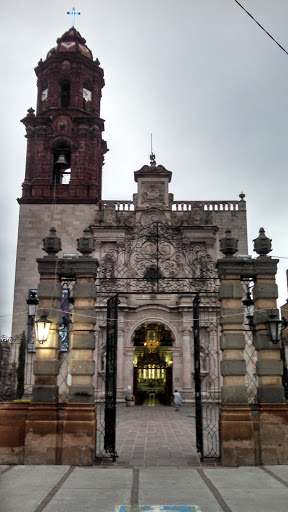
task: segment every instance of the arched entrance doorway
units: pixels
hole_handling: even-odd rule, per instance
[[[172,374],[173,356],[172,352],[173,338],[171,331],[162,324],[150,323],[144,323],[134,333],[134,356],[133,360],[134,368],[133,392],[136,400],[136,405],[140,405],[144,404],[151,405],[161,404],[170,406],[172,393]]]

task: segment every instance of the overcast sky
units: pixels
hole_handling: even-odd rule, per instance
[[[131,199],[136,187],[133,178],[133,172],[149,161],[151,131],[157,163],[174,172],[170,188],[175,200],[237,200],[242,190],[247,196],[249,253],[253,254],[252,241],[262,225],[273,242],[273,256],[281,256],[277,278],[281,305],[285,302],[287,295],[285,270],[288,266],[287,232],[288,156],[288,57],[245,13],[233,0],[79,0],[74,7],[82,14],[76,18],[76,27],[85,38],[94,58],[98,57],[104,70],[106,85],[103,91],[101,115],[106,121],[104,136],[110,150],[105,159],[103,174],[103,199]],[[1,332],[9,335],[13,302],[14,272],[18,223],[18,203],[25,170],[26,141],[24,127],[19,121],[30,107],[36,108],[36,79],[34,68],[72,23],[66,12],[74,6],[63,0],[12,0],[1,4],[0,22],[2,42],[0,96],[2,102],[1,129],[1,294],[0,298]],[[288,50],[288,0],[241,0],[242,5]]]

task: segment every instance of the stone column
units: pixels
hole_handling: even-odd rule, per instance
[[[232,256],[237,250],[237,240],[231,237],[231,231],[227,229],[225,238],[221,240],[221,250],[225,256],[222,260],[217,261],[218,274],[221,281],[219,292],[219,296],[221,303],[221,321],[222,332],[220,342],[220,347],[222,351],[222,360],[220,364],[223,385],[221,391],[221,405],[220,418],[221,452],[223,464],[231,466],[255,464],[253,423],[245,383],[246,363],[244,357],[245,342],[243,328],[244,314],[242,300],[244,291],[241,281],[241,261]]]
[[[123,377],[124,397],[128,394],[132,394],[133,392],[134,369],[133,363],[134,355],[134,351],[135,351],[134,347],[126,347],[125,352],[123,364]],[[131,386],[131,389],[128,390],[128,386]]]
[[[60,283],[59,268],[59,261],[56,255],[61,248],[61,241],[56,235],[56,228],[51,228],[50,235],[43,240],[43,248],[47,255],[43,258],[37,259],[40,276],[40,281],[38,288],[39,304],[37,314],[37,320],[44,312],[52,323],[47,340],[41,344],[35,338],[36,356],[34,367],[35,382],[32,393],[32,401],[28,409],[26,423],[24,464],[56,464],[57,458],[58,408],[58,393],[57,378],[59,371],[58,353],[59,343],[59,337],[58,330],[61,319],[60,303],[62,295]]]
[[[283,366],[280,354],[281,343],[273,344],[268,333],[266,323],[271,314],[279,319],[279,312],[277,308],[278,288],[275,282],[275,277],[279,260],[272,259],[267,255],[271,250],[271,240],[266,237],[263,227],[259,232],[258,238],[254,240],[254,249],[259,255],[254,264],[256,274],[253,295],[255,308],[254,313],[255,337],[254,341],[257,352],[257,365],[256,369],[258,377],[258,393],[257,398],[258,403],[285,403],[284,389],[282,383]]]
[[[191,354],[191,337],[192,327],[184,327],[182,330],[182,342],[183,364],[183,398],[185,398],[184,392],[189,390],[191,393],[192,385],[192,377]]]
[[[33,368],[35,377],[35,382],[32,393],[32,402],[46,402],[58,403],[58,393],[57,378],[59,371],[58,353],[59,345],[59,335],[58,333],[59,325],[62,321],[60,307],[62,292],[60,282],[57,253],[61,248],[61,241],[56,235],[56,228],[51,228],[50,235],[43,240],[44,244],[44,250],[48,253],[45,257],[37,260],[40,277],[40,282],[38,286],[38,295],[39,301],[37,315],[38,320],[44,312],[47,316],[48,320],[52,321],[49,332],[47,341],[40,344],[36,335],[35,339],[36,357]]]
[[[90,254],[93,250],[93,239],[85,229],[83,237],[78,240],[78,249],[83,255],[76,260],[74,265],[76,280],[73,290],[74,302],[74,308],[72,314],[73,329],[72,338],[72,356],[70,364],[70,370],[72,381],[69,391],[69,402],[94,403],[94,394],[93,377],[95,373],[95,362],[93,359],[93,353],[95,346],[94,326],[96,322],[95,302],[96,294],[95,282],[98,265],[98,261],[91,258]]]
[[[182,373],[182,362],[183,362],[179,347],[174,347],[173,350],[173,392],[176,388],[177,389],[181,391],[183,390]]]
[[[93,251],[93,239],[87,227],[78,242],[77,250],[83,254],[72,264],[76,280],[73,291],[74,299],[74,307],[72,315],[73,330],[72,337],[72,356],[70,364],[70,369],[72,381],[69,391],[69,402],[66,407],[63,428],[62,464],[73,465],[93,465],[95,452],[96,418],[95,414],[93,377],[95,372],[95,364],[93,357],[95,346],[94,326],[96,322],[95,301],[96,292],[95,283],[98,261],[90,256]]]
[[[243,330],[244,313],[243,309],[242,300],[244,292],[240,277],[241,268],[238,261],[233,256],[237,249],[237,240],[231,237],[231,230],[226,230],[226,238],[221,240],[221,250],[225,254],[225,258],[217,261],[218,274],[220,278],[221,282],[219,289],[219,297],[221,304],[221,322],[222,331],[220,342],[220,347],[222,351],[222,360],[220,364],[221,372],[223,379],[223,385],[221,391],[221,403],[248,403],[248,399],[247,390],[245,384],[246,364],[244,356],[245,341]],[[234,247],[229,249],[229,247],[233,241]]]
[[[271,240],[266,237],[264,229],[261,227],[258,238],[254,240],[254,249],[260,256],[254,260],[255,271],[254,300],[254,313],[255,335],[254,341],[258,357],[256,369],[258,377],[258,389],[257,394],[258,406],[255,412],[255,417],[259,422],[258,426],[259,432],[258,440],[259,464],[286,464],[288,459],[288,448],[287,444],[288,428],[288,410],[282,384],[283,365],[280,353],[281,341],[274,345],[267,330],[266,323],[271,314],[279,319],[279,313],[276,303],[278,295],[278,290],[275,280],[278,260],[272,259],[267,255],[271,250]]]

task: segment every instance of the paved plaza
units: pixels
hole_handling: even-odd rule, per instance
[[[117,406],[117,416],[116,447],[119,458],[116,465],[137,467],[154,466],[200,466],[200,458],[196,451],[195,420],[195,407],[191,405],[183,406],[179,411],[175,411],[175,407],[159,406],[155,406],[153,401],[144,406],[126,407],[121,404]]]
[[[74,512],[140,512],[144,511],[205,512],[288,512],[288,466],[247,467],[225,468],[214,462],[202,464],[195,450],[195,433],[193,411],[192,407],[184,406],[179,413],[171,407],[127,407],[117,406],[117,447],[119,458],[116,463],[107,463],[90,467],[58,466],[0,466],[0,512]]]

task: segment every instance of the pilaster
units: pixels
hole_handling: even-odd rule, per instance
[[[133,362],[134,356],[134,347],[127,347],[125,350],[125,367],[123,367],[123,381],[124,393],[127,394],[128,388],[128,386],[132,386],[128,390],[133,390],[134,370]]]
[[[117,350],[117,395],[119,396],[124,392],[123,373],[123,356],[125,331],[124,326],[120,327],[118,321],[118,329]]]
[[[95,371],[95,363],[93,359],[93,353],[95,346],[94,326],[96,322],[95,301],[96,294],[95,281],[98,264],[97,260],[93,259],[88,256],[81,256],[75,263],[75,273],[76,281],[73,289],[74,303],[74,308],[72,314],[73,329],[72,338],[72,356],[70,364],[70,369],[72,381],[69,391],[69,402],[79,402],[83,403],[90,402],[94,402],[94,393],[93,378]]]
[[[241,281],[239,265],[235,258],[224,258],[217,261],[218,272],[221,282],[219,289],[219,298],[221,302],[221,322],[222,332],[220,342],[220,347],[222,351],[222,360],[220,364],[221,372],[223,379],[223,385],[221,391],[221,403],[248,403],[247,390],[245,384],[246,364],[244,356],[245,341],[244,337],[243,328],[244,314],[242,302],[243,294],[243,287]]]
[[[192,383],[192,376],[191,353],[191,335],[192,329],[187,327],[182,329],[182,342],[183,364],[183,377],[182,375],[183,383],[183,391],[187,390],[191,391]]]
[[[232,238],[230,230],[226,231],[227,238],[221,240],[221,250],[227,257],[217,261],[218,274],[220,278],[219,298],[221,302],[221,322],[222,333],[220,341],[220,346],[222,353],[222,360],[220,364],[223,385],[221,391],[220,436],[222,463],[227,466],[254,465],[255,461],[254,425],[250,408],[248,404],[248,397],[245,383],[246,365],[244,357],[245,340],[243,330],[244,314],[242,300],[244,292],[241,280],[241,262],[232,256],[237,250],[237,240]]]
[[[58,266],[59,259],[54,255],[49,255],[45,257],[37,260],[40,277],[38,288],[39,306],[38,304],[37,319],[39,319],[44,312],[52,323],[50,328],[47,340],[41,344],[35,336],[36,357],[34,363],[33,369],[35,377],[35,382],[32,393],[32,402],[49,402],[58,403],[58,391],[57,378],[59,371],[58,351],[59,345],[59,340],[58,329],[62,319],[61,317],[60,304],[62,296]]]
[[[254,263],[256,276],[253,295],[255,309],[254,313],[255,337],[255,345],[257,352],[257,363],[256,370],[258,377],[257,401],[261,404],[268,403],[276,403],[280,404],[285,402],[284,389],[282,385],[283,364],[281,358],[280,350],[281,340],[278,344],[273,344],[268,333],[266,324],[271,314],[275,315],[279,318],[276,300],[278,296],[278,288],[275,282],[275,277],[277,270],[277,264],[279,260],[272,259],[268,256],[262,255],[257,258]]]

